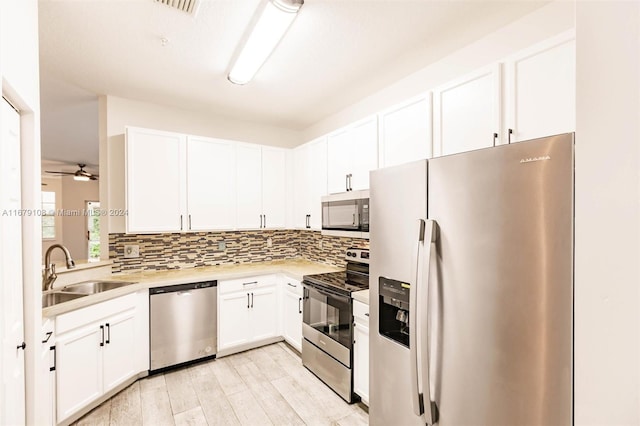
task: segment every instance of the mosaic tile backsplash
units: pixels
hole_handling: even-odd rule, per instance
[[[135,272],[147,270],[155,270],[178,269],[225,264],[235,264],[301,258],[341,267],[345,265],[344,256],[345,250],[350,247],[368,248],[369,240],[321,235],[320,231],[298,230],[264,230],[262,231],[246,231],[140,234],[129,234],[117,233],[109,235],[109,258],[113,261],[112,272]],[[124,247],[131,244],[138,245],[140,253],[139,258],[124,258]]]

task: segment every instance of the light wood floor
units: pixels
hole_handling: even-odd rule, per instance
[[[303,366],[300,357],[284,343],[276,343],[268,346],[149,377],[136,382],[80,419],[75,425],[217,425],[368,425],[368,413],[358,404],[347,404]]]

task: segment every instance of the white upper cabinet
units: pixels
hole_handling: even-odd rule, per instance
[[[185,229],[186,211],[186,176],[185,172],[186,136],[174,133],[128,127],[126,131],[126,197],[128,214],[126,220],[127,232],[173,232]]]
[[[432,106],[430,93],[395,106],[379,114],[379,131],[380,139],[381,167],[387,167],[432,157]]]
[[[321,197],[327,194],[327,139],[323,137],[296,148],[293,155],[294,166],[294,228],[321,229]]]
[[[286,220],[286,151],[280,148],[262,147],[260,145],[238,144],[237,149],[238,156],[237,171],[237,225],[238,229],[284,228]]]
[[[336,193],[354,190],[369,189],[369,171],[376,169],[378,165],[378,135],[377,116],[353,124],[332,134],[327,137],[328,193]]]
[[[233,229],[236,225],[236,144],[230,141],[200,137],[189,136],[187,140],[187,172],[188,230],[197,230]]]
[[[494,146],[498,143],[500,128],[501,106],[501,83],[500,64],[494,64],[439,87],[434,90],[434,137],[433,152],[434,156],[446,155]]]
[[[514,142],[563,133],[575,131],[575,33],[570,31],[533,46],[505,60],[506,80],[506,124],[504,134],[508,136],[511,128],[510,142]],[[502,143],[509,142],[504,137]]]
[[[266,147],[262,146],[262,202],[263,228],[284,228],[286,225],[286,212],[287,202],[285,189],[287,176],[286,175],[287,169],[286,150],[278,148]]]
[[[237,227],[240,229],[255,229],[262,228],[262,172],[261,149],[259,145],[242,144],[238,144],[237,149],[238,160],[237,163]]]

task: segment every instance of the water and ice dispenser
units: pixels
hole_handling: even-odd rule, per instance
[[[380,335],[384,336],[408,348],[410,331],[409,326],[409,317],[410,313],[409,304],[410,284],[391,279],[379,277],[379,331]]]

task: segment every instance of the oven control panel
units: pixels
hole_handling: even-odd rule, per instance
[[[369,254],[370,254],[368,249],[354,248],[349,248],[346,252],[345,259],[350,262],[356,262],[369,264]]]

